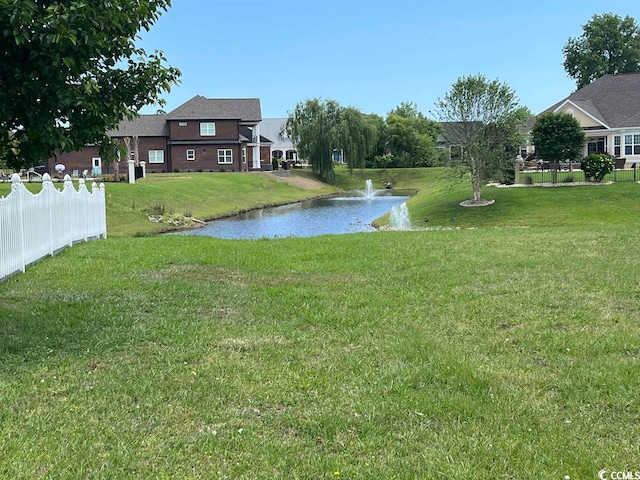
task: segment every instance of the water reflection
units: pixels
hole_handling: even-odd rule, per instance
[[[250,239],[288,237],[308,237],[326,234],[341,234],[361,232],[369,232],[375,230],[371,223],[392,209],[394,205],[404,202],[409,197],[405,196],[382,195],[367,197],[359,195],[322,198],[278,207],[252,211],[237,216],[209,222],[205,228],[180,233],[184,235],[198,235],[229,239]]]

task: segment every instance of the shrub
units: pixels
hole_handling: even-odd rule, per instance
[[[613,171],[615,167],[615,161],[610,155],[604,154],[591,154],[582,159],[581,166],[585,176],[585,180],[599,182],[601,182],[605,176]]]
[[[533,177],[531,175],[527,175],[524,179],[524,183],[527,185],[532,185],[534,184]]]
[[[273,157],[275,158],[272,158],[272,170],[277,171],[279,167],[279,163],[277,158]]]
[[[148,212],[151,215],[157,215],[161,216],[165,214],[165,205],[164,201],[160,200],[156,200],[149,209]]]
[[[567,175],[563,180],[564,183],[573,183],[574,181],[574,179],[572,175]]]

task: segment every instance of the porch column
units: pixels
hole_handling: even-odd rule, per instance
[[[259,123],[254,126],[253,131],[253,138],[252,140],[254,144],[253,149],[253,169],[261,169],[260,150],[260,134]]]

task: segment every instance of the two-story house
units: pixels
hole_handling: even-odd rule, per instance
[[[112,139],[117,139],[123,147],[127,147],[136,162],[146,162],[146,172],[202,171],[206,172],[262,170],[262,165],[270,165],[270,140],[260,135],[261,109],[259,99],[209,99],[198,95],[167,114],[143,115],[132,120],[123,120],[117,128],[107,133]],[[47,166],[51,170],[56,162],[64,164],[67,171],[79,171],[88,170],[95,174],[107,173],[96,146],[87,146],[82,151],[59,154],[56,159],[50,159]]]

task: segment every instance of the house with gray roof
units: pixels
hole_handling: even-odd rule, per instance
[[[131,120],[122,120],[116,128],[108,132],[108,136],[127,148],[128,155],[138,163],[145,162],[146,172],[204,171],[209,172],[262,170],[264,165],[271,166],[270,139],[260,134],[261,112],[260,100],[256,98],[240,99],[211,99],[197,95],[171,112],[140,116]],[[48,167],[56,163],[63,163],[68,170],[90,170],[96,174],[105,173],[97,147],[88,145],[81,151],[61,154],[55,159],[50,159]]]
[[[586,141],[583,152],[585,156],[592,153],[607,153],[624,161],[627,167],[640,162],[640,72],[614,75],[606,75],[578,90],[541,113],[554,112],[561,112],[573,115],[584,129],[586,134]]]

